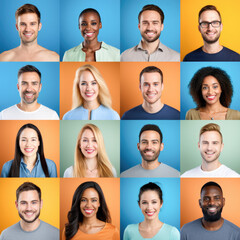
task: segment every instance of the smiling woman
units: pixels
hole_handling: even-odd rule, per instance
[[[17,134],[15,148],[15,154],[14,159],[5,163],[2,168],[1,177],[57,177],[56,164],[51,160],[45,158],[43,148],[43,142],[41,134],[39,130],[35,125],[29,123],[22,126],[19,130]]]

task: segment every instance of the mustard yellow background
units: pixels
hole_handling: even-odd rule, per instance
[[[109,209],[112,221],[112,224],[116,226],[120,232],[120,179],[118,178],[67,178],[63,179],[63,177],[60,181],[60,216],[61,220],[60,225],[60,236],[62,236],[62,232],[66,223],[68,222],[67,220],[67,216],[68,212],[71,208],[72,199],[75,191],[80,184],[84,182],[90,181],[94,181],[98,183],[102,189],[102,191],[103,191],[108,208]]]
[[[201,8],[207,5],[212,5],[216,6],[220,13],[222,18],[223,28],[220,38],[220,44],[233,50],[240,53],[240,46],[239,42],[240,36],[239,25],[239,21],[240,1],[238,0],[185,0],[181,0],[181,34],[181,62],[185,55],[190,52],[202,46],[203,42],[200,32],[198,30],[198,14]]]
[[[59,228],[59,178],[46,179],[48,178],[0,178],[0,204],[1,208],[0,221],[0,232],[7,228],[16,223],[20,220],[15,204],[16,198],[16,191],[19,186],[25,182],[29,181],[37,185],[41,190],[42,194],[43,206],[40,215],[40,219],[58,228]]]
[[[193,178],[185,179],[181,178],[181,228],[185,224],[192,221],[197,219],[203,217],[202,211],[199,205],[198,201],[200,198],[200,191],[203,185],[209,181],[213,181],[219,184],[223,191],[223,195],[225,198],[225,205],[222,212],[222,217],[240,227],[240,221],[239,217],[240,207],[239,201],[240,195],[239,189],[240,183],[240,178]]]

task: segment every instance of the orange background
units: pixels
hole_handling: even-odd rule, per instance
[[[114,178],[110,179],[106,178],[67,178],[63,179],[63,177],[60,181],[60,220],[61,218],[60,225],[60,236],[62,236],[62,232],[66,223],[68,222],[67,219],[67,215],[69,211],[71,208],[72,199],[75,191],[80,184],[84,182],[90,181],[94,181],[98,183],[102,189],[102,190],[104,194],[107,205],[109,209],[112,220],[112,224],[117,227],[120,232],[120,179],[118,178]]]
[[[240,194],[239,188],[240,184],[240,178],[208,178],[206,179],[202,178],[192,179],[194,178],[186,179],[181,178],[181,228],[185,224],[189,222],[197,219],[203,217],[202,211],[199,205],[198,201],[200,198],[200,191],[202,186],[206,183],[210,181],[214,181],[220,185],[223,191],[223,195],[225,198],[225,205],[223,208],[222,217],[240,227],[239,211],[240,213],[240,206],[239,202]]]
[[[216,6],[220,13],[222,18],[223,25],[223,29],[221,33],[220,39],[220,44],[233,50],[240,53],[240,46],[239,41],[240,37],[239,24],[239,17],[240,1],[238,0],[202,0],[181,0],[181,54],[181,62],[185,55],[190,52],[204,45],[201,34],[198,30],[198,14],[201,8],[207,5],[211,4]]]
[[[62,119],[63,115],[67,112],[71,110],[72,102],[72,94],[73,82],[75,77],[75,73],[77,69],[81,66],[87,63],[71,62],[60,62],[60,119]],[[112,109],[120,113],[120,71],[119,62],[109,62],[111,63],[105,62],[91,62],[91,65],[95,66],[99,70],[105,81],[109,89],[112,100]]]
[[[37,185],[41,190],[42,194],[43,206],[40,215],[40,219],[58,228],[59,228],[59,179],[57,178],[52,179],[46,178],[0,178],[0,204],[1,208],[0,221],[0,232],[7,228],[16,223],[20,220],[15,204],[16,198],[16,191],[19,186],[25,182],[29,181]]]
[[[120,66],[121,72],[121,117],[124,112],[130,109],[143,103],[143,99],[142,94],[139,88],[139,76],[142,69],[148,66],[155,66],[161,69],[163,73],[163,81],[164,87],[161,99],[163,103],[172,106],[180,111],[180,63],[176,62],[160,62],[162,63],[156,62],[151,63],[139,62],[121,62],[121,68]]]
[[[59,177],[60,162],[59,159],[60,159],[59,146],[60,146],[59,141],[60,137],[59,130],[59,120],[30,120],[32,121],[26,120],[0,120],[0,130],[1,134],[0,143],[0,150],[1,154],[0,161],[0,167],[1,171],[4,163],[14,158],[15,148],[15,144],[17,133],[24,124],[31,123],[38,127],[41,133],[43,140],[44,151],[45,157],[54,161],[57,167],[57,172]]]

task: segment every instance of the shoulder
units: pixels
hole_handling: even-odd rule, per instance
[[[182,177],[199,177],[199,176],[201,169],[199,165],[198,167],[191,169],[185,172],[180,176]]]
[[[165,223],[164,224],[164,230],[169,234],[171,238],[169,239],[176,240],[180,239],[180,234],[177,228],[173,226],[169,225]]]
[[[64,114],[63,118],[61,119],[66,120],[81,120],[81,118],[80,114],[82,114],[84,109],[80,106],[76,108],[71,110]]]
[[[134,177],[132,176],[138,174],[139,170],[140,172],[142,168],[140,164],[137,165],[132,167],[126,170],[120,174],[120,177]]]
[[[2,117],[1,115],[2,120],[8,120],[8,114],[11,113],[18,112],[19,110],[17,106],[15,105],[12,106],[2,110],[1,113]]]
[[[194,109],[190,109],[186,114],[186,115],[185,119],[188,120],[200,120],[199,115],[199,110]]]
[[[6,51],[5,51],[0,54],[0,61],[12,61],[16,55],[16,48],[10,50]]]
[[[112,173],[114,177],[117,177],[117,173],[115,168],[112,166]]]
[[[66,51],[65,52],[63,57],[63,61],[77,61],[78,57],[77,57],[79,53],[83,53],[82,48],[82,44],[79,45],[70,49]]]
[[[222,177],[240,177],[240,175],[236,172],[223,164],[221,166],[221,170],[222,174],[221,172]]]
[[[162,114],[165,116],[161,116],[161,120],[162,118],[167,119],[175,119],[179,120],[180,118],[180,112],[176,109],[166,104],[164,104],[163,108],[158,112]]]
[[[199,48],[189,53],[184,57],[183,61],[198,61],[194,59],[196,58],[194,57],[198,56],[198,55],[203,53],[202,48],[202,47]]]
[[[163,172],[169,177],[178,177],[180,176],[180,172],[174,168],[166,164],[163,163],[162,162],[156,170],[160,170],[161,172],[165,171]]]
[[[53,237],[52,235],[51,237],[52,234],[55,235],[55,236],[59,235],[59,229],[41,220],[41,227],[43,231],[47,231],[47,234],[51,234],[50,236],[51,236],[50,238]]]
[[[99,110],[98,108],[100,114],[104,114],[105,115],[104,118],[106,120],[119,120],[120,118],[117,112],[114,110],[105,106],[101,105],[100,104]]]
[[[129,110],[124,113],[121,119],[138,119],[139,117],[139,115],[138,117],[139,113],[145,113],[144,108],[143,110],[142,105],[139,105]]]
[[[107,44],[104,42],[102,42],[102,47],[106,49],[108,51],[115,52],[116,54],[120,54],[120,50],[117,48]]]
[[[6,239],[11,238],[12,240],[12,237],[19,233],[20,230],[21,232],[20,223],[18,222],[13,225],[9,227],[2,231],[1,235],[1,239],[5,240]]]
[[[227,112],[227,120],[240,120],[240,111],[232,109],[229,108]]]
[[[65,170],[63,177],[65,178],[68,178],[73,177],[73,166],[71,166],[69,167]]]
[[[224,223],[225,227],[229,228],[232,232],[237,232],[239,235],[240,237],[240,228],[234,224],[229,221],[225,219],[224,218]]]
[[[183,226],[181,229],[181,236],[182,234],[183,233],[187,233],[185,232],[192,231],[190,232],[194,231],[195,228],[201,228],[202,224],[201,223],[201,218],[197,219],[191,222],[187,223],[184,225]]]
[[[2,168],[1,175],[1,177],[8,177],[9,176],[9,172],[12,165],[13,160],[9,160],[11,161],[7,161],[6,164],[5,162]]]
[[[56,52],[49,50],[45,48],[42,49],[42,53],[44,56],[44,61],[53,61],[57,62],[60,61],[60,57],[59,56]]]
[[[167,60],[170,61],[180,61],[180,53],[172,49],[161,43],[161,47],[165,52],[167,56]]]
[[[54,167],[55,166],[56,168],[56,165],[54,161],[49,159],[45,159],[48,166],[50,167]]]
[[[239,53],[236,52],[228,48],[223,46],[223,47],[222,51],[227,54],[230,54],[231,56],[235,55],[236,57],[240,58],[240,57]]]
[[[130,224],[125,228],[124,233],[125,234],[129,234],[136,233],[138,230],[138,224]]]
[[[137,46],[139,45],[137,45],[133,47],[128,49],[123,52],[122,51],[121,58],[120,60],[123,61],[134,61],[133,58],[134,60],[134,55],[137,51]]]
[[[59,120],[59,116],[58,116],[57,112],[41,104],[40,110],[45,114],[46,114],[46,118],[48,118],[52,120]]]

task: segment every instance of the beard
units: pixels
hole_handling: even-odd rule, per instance
[[[24,102],[24,103],[29,104],[31,104],[36,101],[38,97],[36,93],[37,92],[32,92],[24,91],[23,94],[22,98]],[[25,98],[25,95],[29,93],[32,93],[33,95],[32,101],[30,98],[29,100]]]
[[[148,32],[153,32],[151,31],[145,31],[143,35],[142,33],[142,38],[147,42],[149,43],[154,42],[158,39],[159,39],[160,35],[160,32],[157,36],[156,34],[156,37],[152,39],[148,39],[144,34],[146,34]]]
[[[209,214],[205,208],[202,208],[202,210],[204,217],[205,221],[210,222],[214,222],[220,220],[222,211],[222,208],[217,211],[217,213],[213,214]],[[207,206],[210,207],[217,207],[215,206]]]
[[[200,153],[202,158],[206,163],[210,163],[215,161],[219,158],[220,154],[220,152],[216,155],[215,156],[212,160],[208,160],[205,158],[205,154],[204,153]]]
[[[19,215],[22,220],[27,223],[32,223],[38,219],[40,215],[40,211],[35,215],[34,219],[30,220],[25,219],[25,218],[19,211]]]
[[[220,37],[220,33],[213,39],[208,39],[203,33],[202,36],[203,40],[207,43],[210,44],[212,44],[218,41]]]
[[[143,160],[149,162],[156,161],[154,160],[158,159],[160,152],[160,148],[158,151],[154,151],[149,149],[146,149],[142,151],[140,149],[140,153],[141,155]],[[153,155],[150,156],[146,156],[146,151],[153,151]]]

